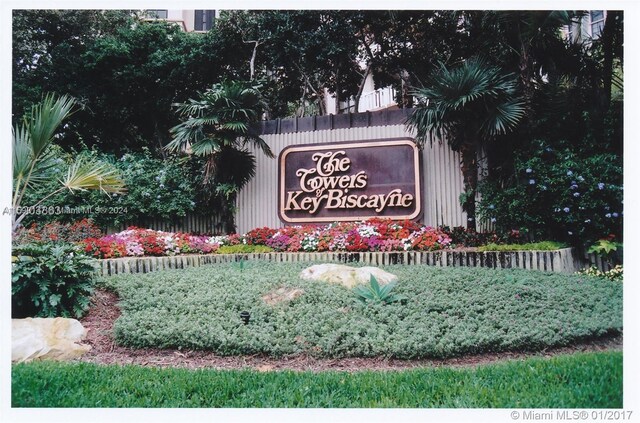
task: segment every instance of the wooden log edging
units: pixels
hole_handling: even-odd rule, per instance
[[[481,267],[506,269],[517,268],[571,274],[586,266],[572,247],[553,251],[484,252],[467,251],[401,252],[360,252],[282,253],[220,254],[202,255],[189,255],[162,257],[132,257],[108,259],[96,259],[94,263],[98,274],[104,276],[126,273],[144,273],[172,269],[181,269],[219,263],[237,262],[241,260],[263,260],[275,262],[320,262],[361,263],[365,265],[378,266],[394,264],[440,266],[438,267]]]

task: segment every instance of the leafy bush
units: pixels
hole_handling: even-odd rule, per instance
[[[149,151],[143,153],[129,154],[124,155],[114,163],[120,170],[128,189],[127,193],[111,198],[102,198],[92,195],[91,204],[103,207],[108,210],[115,208],[119,213],[95,216],[107,224],[119,224],[139,222],[154,218],[167,220],[183,217],[189,212],[194,210],[196,205],[193,200],[195,193],[193,178],[189,177],[190,171],[186,165],[176,160],[169,158],[165,160],[151,157]]]
[[[271,248],[263,245],[255,245],[237,244],[235,245],[230,245],[222,246],[217,249],[216,253],[221,254],[238,254],[261,253],[267,253],[275,251]]]
[[[29,244],[14,248],[13,252],[12,275],[12,314],[13,318],[30,317],[80,317],[88,307],[90,298],[93,288],[94,269],[90,259],[82,253],[77,246],[59,243],[60,244]]]
[[[615,241],[615,235],[611,234],[607,238],[599,240],[588,248],[587,253],[599,255],[602,259],[607,261],[610,266],[616,265],[622,263],[622,256],[623,258],[622,249],[623,245],[620,243]]]
[[[519,244],[497,244],[491,243],[484,246],[478,247],[478,251],[551,251],[566,248],[566,245],[558,242],[550,241],[540,241],[542,242]]]
[[[188,348],[210,350],[223,355],[246,354],[267,354],[277,356],[302,353],[325,357],[386,356],[403,358],[448,357],[471,353],[545,349],[552,346],[566,345],[581,339],[620,332],[622,328],[622,284],[584,276],[553,274],[518,269],[442,268],[423,266],[386,266],[386,270],[398,276],[400,281],[393,292],[411,298],[406,305],[396,302],[386,305],[378,303],[365,304],[355,301],[351,290],[342,286],[301,280],[298,273],[309,264],[251,261],[246,263],[242,272],[232,263],[147,274],[117,275],[101,280],[120,294],[122,315],[115,323],[114,332],[117,342],[130,347]],[[263,301],[262,296],[281,288],[301,288],[305,294],[288,303],[271,307]],[[240,312],[245,310],[251,312],[251,321],[247,326],[242,323]]]
[[[520,157],[516,162],[515,175],[508,185],[487,180],[481,186],[482,201],[478,209],[481,217],[492,222],[502,231],[518,228],[536,237],[570,242],[575,245],[590,245],[598,239],[613,234],[620,238],[622,234],[622,199],[623,195],[622,178],[622,166],[620,158],[613,154],[576,153],[574,149],[567,148],[555,149],[540,140],[533,150],[520,152]]]
[[[96,192],[83,192],[73,195],[67,192],[63,192],[49,198],[41,205],[45,207],[62,208],[66,206],[79,209],[84,206],[86,212],[83,217],[91,218],[97,224],[103,227],[124,224],[132,224],[152,219],[161,219],[168,220],[183,216],[196,209],[196,184],[190,168],[185,164],[171,158],[165,160],[153,158],[147,150],[141,153],[125,154],[119,158],[111,155],[105,155],[92,151],[84,151],[79,155],[110,162],[118,170],[127,187],[127,192],[123,194],[106,196]],[[77,218],[79,214],[69,213],[47,215],[29,216],[24,221],[29,224],[34,222],[69,221]],[[25,204],[29,204],[55,185],[56,178],[52,178],[25,196]],[[65,173],[73,156],[60,154],[64,159],[58,164],[61,175]]]

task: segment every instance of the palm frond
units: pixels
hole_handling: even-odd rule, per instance
[[[240,189],[246,185],[255,175],[256,166],[255,161],[255,156],[250,152],[246,150],[239,150],[235,148],[224,148],[216,156],[216,174],[215,178],[218,183],[223,183],[235,186]]]
[[[191,151],[194,155],[199,156],[205,156],[215,154],[219,152],[224,144],[224,139],[216,138],[204,138],[191,145]]]
[[[19,179],[26,178],[32,166],[33,160],[33,156],[29,138],[28,129],[26,125],[22,125],[19,127],[12,130],[13,174],[13,178],[14,182]]]
[[[249,134],[244,137],[243,142],[243,146],[245,146],[250,143],[251,143],[261,150],[267,157],[271,158],[275,157],[269,145],[260,137],[256,135]]]
[[[97,162],[81,159],[79,159],[69,167],[66,177],[60,181],[64,187],[73,192],[77,190],[84,191],[92,189],[100,190],[105,193],[122,193],[126,192],[125,184],[120,178],[117,169],[106,163],[102,162]]]
[[[487,116],[480,129],[480,134],[488,138],[492,138],[499,135],[505,134],[513,130],[524,117],[526,110],[525,103],[518,99],[511,99],[494,106],[496,107],[492,110],[487,110]]]
[[[47,94],[42,102],[32,107],[31,114],[25,125],[28,129],[30,142],[34,159],[36,159],[50,144],[56,131],[63,121],[70,115],[75,104],[75,100],[68,96],[62,96],[57,98],[52,94]]]
[[[248,129],[247,125],[245,122],[237,121],[234,121],[230,122],[226,122],[220,125],[221,129],[228,129],[239,133],[240,134],[245,134]]]
[[[516,96],[516,76],[512,74],[505,74],[497,67],[487,64],[483,58],[473,58],[463,62],[460,66],[450,69],[443,65],[432,74],[426,87],[414,90],[413,95],[419,99],[418,105],[406,121],[408,128],[415,132],[417,145],[421,147],[435,138],[447,137],[451,146],[456,149],[464,142],[470,142],[459,137],[466,137],[471,133],[483,134],[487,139],[514,129],[524,115],[524,105]]]

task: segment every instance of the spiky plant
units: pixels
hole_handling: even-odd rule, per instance
[[[57,163],[56,158],[50,147],[53,142],[61,124],[71,115],[75,102],[71,97],[65,96],[58,97],[52,94],[47,94],[41,103],[34,105],[29,116],[25,117],[21,125],[12,128],[13,170],[12,230],[15,231],[27,214],[27,210],[21,211],[21,203],[26,191],[35,187],[52,177],[52,171]],[[48,198],[67,188],[69,191],[96,189],[106,193],[125,193],[125,185],[114,168],[103,162],[79,159],[70,166],[66,177],[59,179],[60,187],[42,198],[35,204],[29,204],[30,207],[37,207]]]
[[[369,285],[356,286],[353,291],[357,299],[364,303],[371,302],[381,302],[385,304],[401,301],[406,299],[406,297],[392,293],[392,290],[396,287],[396,282],[392,281],[381,287],[374,275],[370,275],[370,281]]]

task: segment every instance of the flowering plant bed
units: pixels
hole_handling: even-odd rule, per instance
[[[444,229],[425,226],[409,221],[397,222],[381,219],[371,219],[363,222],[334,223],[324,226],[292,226],[278,229],[266,228],[254,229],[243,235],[207,236],[165,232],[131,227],[124,231],[98,238],[88,238],[82,241],[85,252],[97,258],[137,257],[146,256],[168,256],[184,254],[207,254],[219,252],[221,247],[237,245],[264,246],[275,252],[368,252],[417,251],[435,251],[453,247],[451,235]]]

